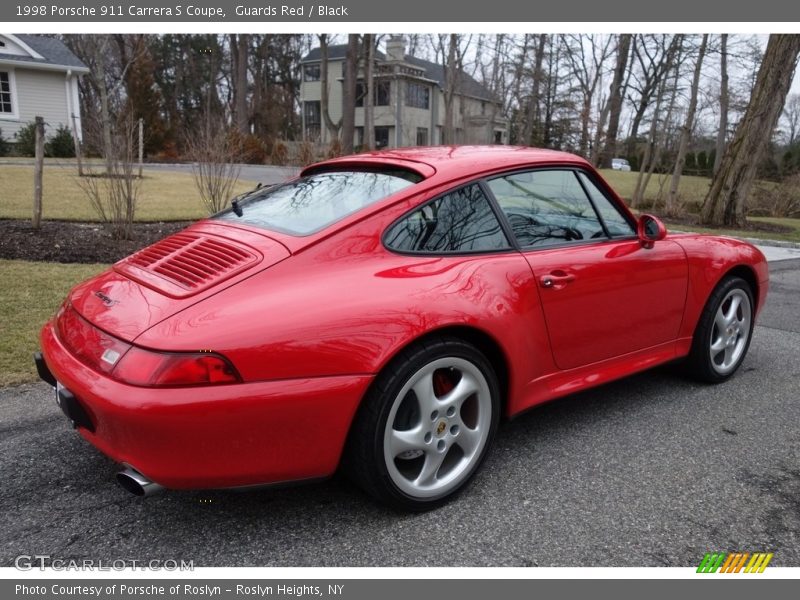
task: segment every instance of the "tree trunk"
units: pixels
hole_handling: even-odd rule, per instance
[[[375,39],[374,34],[364,34],[365,68],[364,74],[366,95],[364,99],[364,138],[362,141],[363,145],[366,150],[373,150],[375,137],[374,132],[374,61]]]
[[[233,80],[234,121],[237,129],[243,136],[249,133],[249,117],[247,106],[248,76],[247,78],[249,36],[245,34],[230,34],[230,48],[232,60]]]
[[[721,34],[720,59],[720,71],[721,75],[720,92],[719,100],[720,104],[720,111],[719,128],[716,141],[715,161],[713,167],[713,176],[718,173],[725,147],[728,123],[729,101],[727,59],[727,46],[728,34]]]
[[[756,174],[757,167],[764,152],[768,145],[786,100],[800,53],[800,35],[775,34],[770,37],[747,108],[722,159],[719,170],[714,179],[703,206],[702,215],[703,223],[715,226],[741,227],[745,222],[745,203]]]
[[[679,211],[678,204],[678,193],[679,185],[685,163],[685,159],[694,124],[702,65],[707,47],[708,34],[704,34],[702,39],[694,72],[690,94],[690,99],[685,122],[682,128],[676,160],[673,172],[670,190],[666,201],[665,212],[669,215],[674,215]]]
[[[320,44],[320,51],[321,55],[320,70],[321,95],[320,106],[321,114],[331,142],[339,137],[339,133],[342,123],[341,117],[335,124],[330,115],[329,106],[329,92],[328,47],[326,34],[322,34],[318,36]]]
[[[624,79],[627,68],[632,38],[632,34],[623,34],[619,36],[617,51],[617,57],[613,80],[610,89],[608,128],[606,132],[605,141],[600,159],[600,167],[610,168],[612,159],[617,155],[617,140],[624,93]]]
[[[534,70],[532,76],[532,86],[531,97],[529,102],[523,137],[523,144],[536,145],[540,141],[537,134],[539,129],[540,101],[540,91],[543,74],[542,67],[547,39],[547,34],[540,34],[536,48],[534,63]]]
[[[356,88],[358,70],[359,34],[349,34],[345,65],[345,70],[343,87],[342,116],[342,154],[353,154],[354,146]]]
[[[444,108],[445,108],[444,123],[442,134],[442,144],[452,144],[456,143],[455,136],[454,113],[453,106],[455,93],[457,73],[457,56],[458,34],[450,34],[445,73]]]

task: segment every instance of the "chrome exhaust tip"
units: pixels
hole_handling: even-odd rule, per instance
[[[164,489],[162,486],[148,479],[143,475],[131,467],[127,467],[116,474],[116,481],[122,488],[136,496],[143,497],[148,497]]]

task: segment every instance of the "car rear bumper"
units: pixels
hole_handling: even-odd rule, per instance
[[[246,486],[326,477],[336,470],[352,418],[360,400],[372,379],[371,375],[338,376],[198,387],[170,388],[141,388],[121,383],[91,369],[71,355],[55,334],[52,322],[42,329],[40,337],[43,359],[37,367],[44,381],[57,380],[63,387],[62,391],[85,415],[92,427],[75,419],[62,404],[62,408],[84,438],[113,460],[129,465],[150,479],[166,487],[180,489],[201,489]]]

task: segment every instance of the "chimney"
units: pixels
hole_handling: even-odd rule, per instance
[[[391,35],[386,44],[387,61],[395,61],[400,62],[404,61],[405,51],[405,42],[402,35]]]

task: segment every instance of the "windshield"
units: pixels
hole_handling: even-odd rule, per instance
[[[402,170],[348,170],[317,173],[259,192],[255,192],[239,203],[243,214],[240,218],[231,208],[219,213],[212,218],[246,224],[299,236],[309,235],[334,223],[366,206],[389,196],[423,180],[419,174]]]

